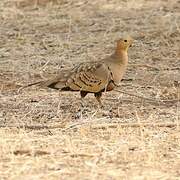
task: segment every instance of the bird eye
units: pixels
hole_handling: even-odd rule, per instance
[[[127,42],[127,40],[124,40],[124,42]]]

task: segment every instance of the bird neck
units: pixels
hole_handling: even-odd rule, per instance
[[[127,64],[128,62],[128,55],[127,50],[117,49],[116,49],[115,53],[111,56],[115,57],[116,60],[121,64]]]

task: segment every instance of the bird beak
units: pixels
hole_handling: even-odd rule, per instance
[[[130,46],[131,48],[134,40],[134,39],[131,39],[130,44],[129,48]]]

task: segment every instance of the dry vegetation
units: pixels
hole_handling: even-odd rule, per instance
[[[124,179],[138,180],[161,179],[169,179],[174,180],[180,178],[180,139],[179,122],[180,72],[180,0],[124,0],[120,1],[114,0],[94,0],[90,1],[82,0],[71,1],[67,0],[0,0],[0,7],[0,127],[0,179]],[[99,110],[93,96],[89,95],[85,100],[86,104],[84,108],[79,107],[79,94],[60,93],[53,90],[34,87],[26,89],[18,93],[17,91],[20,86],[46,78],[56,73],[65,66],[71,66],[79,62],[101,58],[111,53],[114,47],[114,41],[124,33],[132,35],[136,40],[129,54],[130,58],[129,67],[122,84],[121,90],[142,96],[155,99],[155,101],[149,101],[118,92],[107,93],[103,96],[104,108]]]

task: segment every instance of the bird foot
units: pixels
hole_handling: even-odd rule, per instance
[[[101,109],[104,107],[102,103],[100,101],[98,104],[98,108]]]
[[[83,98],[81,98],[80,101],[80,105],[82,109],[86,107],[86,106],[85,102]]]

